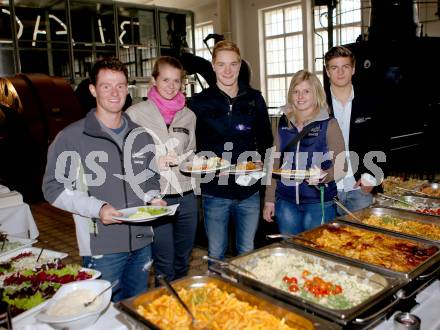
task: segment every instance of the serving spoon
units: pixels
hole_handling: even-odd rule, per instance
[[[412,203],[407,201],[392,197],[381,193],[376,193],[380,196],[384,198],[388,199],[401,203],[405,204],[417,210],[418,210],[422,209],[415,203]]]
[[[87,302],[84,303],[84,307],[88,307],[90,305],[100,296],[105,292],[114,287],[119,283],[119,280],[115,280],[111,285],[100,292],[91,300]]]
[[[218,264],[221,266],[226,267],[224,266],[231,268],[231,267],[236,269],[251,276],[256,279],[257,277],[255,274],[243,267],[224,260],[221,260],[213,257],[207,256],[206,255],[201,258],[204,260],[210,261]]]
[[[179,295],[169,282],[163,275],[160,274],[156,276],[156,277],[160,283],[164,285],[165,289],[172,295],[185,310],[189,316],[190,316],[192,325],[199,325],[202,327],[199,328],[204,329],[206,328],[202,326],[201,326],[200,321],[196,319],[194,315],[189,308],[187,304],[183,301]]]
[[[341,202],[335,197],[334,196],[333,200],[340,208],[353,218],[359,222],[361,222],[363,221],[352,212]]]
[[[291,234],[270,234],[266,235],[267,240],[268,239],[281,238],[289,238],[299,240],[310,244],[315,246],[318,245],[318,244],[311,240],[303,237]]]
[[[403,188],[398,186],[396,186],[396,188],[401,190],[404,191],[413,193],[418,195],[422,195],[428,197],[432,197],[432,196],[426,193],[412,189]]]

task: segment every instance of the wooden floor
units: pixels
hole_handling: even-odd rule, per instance
[[[39,231],[38,243],[33,245],[37,247],[43,247],[47,249],[68,253],[68,256],[65,260],[66,263],[81,263],[81,259],[78,253],[77,242],[74,221],[71,214],[53,207],[49,204],[45,202],[31,204],[31,210]],[[206,249],[199,247],[194,247],[190,263],[190,270],[189,275],[198,275],[205,274],[207,270],[207,263],[201,257],[207,254]]]

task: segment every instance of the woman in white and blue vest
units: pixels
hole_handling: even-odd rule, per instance
[[[282,168],[283,175],[277,179],[273,178],[271,184],[267,186],[263,216],[266,221],[271,222],[276,221],[280,233],[295,234],[315,227],[336,217],[336,208],[332,199],[338,195],[335,180],[340,180],[344,175],[345,160],[343,136],[336,120],[329,115],[325,92],[320,81],[314,74],[302,69],[292,77],[287,97],[287,105],[283,115],[280,119],[275,139],[276,151],[280,152],[280,157],[274,159],[274,169]],[[306,170],[299,177],[288,170]],[[312,178],[306,178],[306,173],[312,174]]]

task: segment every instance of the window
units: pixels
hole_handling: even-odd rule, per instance
[[[203,41],[208,35],[214,33],[213,23],[210,21],[204,23],[196,24],[195,29],[195,55],[203,58],[209,61],[212,59],[211,52],[214,46],[214,38],[207,41],[209,49]],[[200,75],[198,75],[198,79],[200,79],[202,86],[196,81],[193,82],[195,86],[195,93],[199,93],[203,88],[207,88],[208,85],[204,78]]]
[[[206,23],[201,23],[196,25],[195,28],[195,54],[208,60],[211,61],[211,54],[210,52],[203,41],[203,39],[207,37],[210,34],[214,33],[213,28],[213,23],[211,22],[204,22]],[[214,46],[214,39],[211,39],[207,41],[208,45],[211,50]]]
[[[340,0],[336,8],[333,12],[333,22],[334,26],[333,37],[333,41],[334,45],[341,45],[355,42],[358,37],[361,33],[361,0]],[[327,6],[314,6],[315,36],[315,72],[322,80],[323,68],[324,64],[323,57],[328,49],[328,35],[326,30],[328,25],[327,18]]]
[[[309,26],[313,23],[307,21],[300,2],[286,5],[262,10],[262,26],[264,45],[264,76],[263,89],[269,109],[269,114],[275,114],[279,112],[278,108],[285,104],[287,92],[292,75],[299,70],[306,68],[313,69],[322,82],[323,66],[323,56],[328,49],[327,18],[327,6],[314,6],[314,36],[309,36],[304,30],[303,26]],[[361,32],[361,0],[339,0],[337,6],[333,12],[333,45],[339,45],[355,42]],[[314,54],[308,54],[305,46],[308,38],[313,38]],[[314,64],[308,65],[314,56]]]
[[[303,18],[301,4],[300,3],[271,9],[263,10],[262,15],[263,20],[265,72],[265,94],[270,114],[275,114],[279,112],[278,108],[286,103],[286,96],[290,79],[293,73],[304,68],[304,45]]]

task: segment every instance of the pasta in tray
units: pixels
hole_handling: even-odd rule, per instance
[[[371,216],[362,220],[363,223],[378,227],[389,229],[395,231],[424,237],[436,240],[440,240],[440,226],[436,224],[430,223],[425,223],[417,221],[410,220],[389,216],[381,216],[371,215]]]
[[[174,298],[165,294],[147,305],[139,305],[137,308],[138,313],[160,328],[165,329],[177,329],[181,330],[188,329],[228,329],[232,330],[241,329],[269,330],[274,329],[286,330],[295,329],[285,324],[284,319],[280,319],[274,316],[269,313],[238,299],[233,295],[219,289],[216,285],[210,283],[202,287],[187,289],[180,289],[178,292],[183,301],[188,305],[198,322],[191,324],[191,319],[185,311],[177,302]]]

